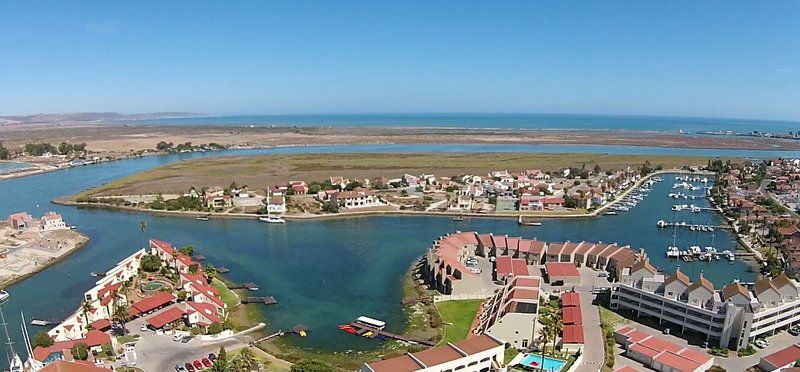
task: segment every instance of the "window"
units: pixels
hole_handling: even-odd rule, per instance
[[[524,348],[528,347],[528,341],[527,339],[523,339],[522,342],[522,347]]]
[[[476,361],[474,361],[470,363],[469,362],[468,366],[473,366],[479,363]]]

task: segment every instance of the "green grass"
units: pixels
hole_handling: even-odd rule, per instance
[[[480,304],[483,300],[460,300],[458,301],[446,301],[437,303],[436,306],[442,317],[443,322],[447,324],[445,330],[445,335],[441,343],[452,342],[458,341],[466,338],[473,320],[478,310]]]
[[[212,286],[219,291],[221,299],[226,305],[228,310],[231,310],[239,304],[239,300],[236,294],[227,287],[220,279],[214,278],[211,283]]]
[[[121,336],[117,337],[117,341],[121,344],[127,344],[133,342],[138,341],[139,337],[138,335],[124,335],[126,336]]]
[[[504,363],[506,364],[510,363],[510,361],[520,353],[518,350],[512,347],[510,347],[504,350]]]

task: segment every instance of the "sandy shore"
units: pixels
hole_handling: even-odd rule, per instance
[[[0,262],[0,287],[5,288],[27,278],[64,259],[71,254],[84,247],[89,241],[88,236],[73,230],[57,230],[43,233],[40,237],[29,240],[18,246],[11,247],[5,246],[8,250]],[[60,244],[54,245],[54,241]]]

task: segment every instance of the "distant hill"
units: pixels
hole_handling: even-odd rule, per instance
[[[50,114],[40,114],[20,116],[0,116],[0,123],[47,123],[70,122],[92,122],[115,121],[146,120],[153,119],[199,117],[206,116],[202,114],[183,112],[164,112],[136,114],[123,114],[115,112],[89,112],[87,113],[72,113]]]

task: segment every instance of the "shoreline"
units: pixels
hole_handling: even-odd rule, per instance
[[[33,276],[34,275],[58,263],[86,246],[90,240],[89,236],[79,232],[75,232],[82,238],[75,246],[68,250],[58,257],[54,257],[47,261],[43,264],[35,268],[31,271],[16,277],[0,283],[0,287],[7,288]]]

